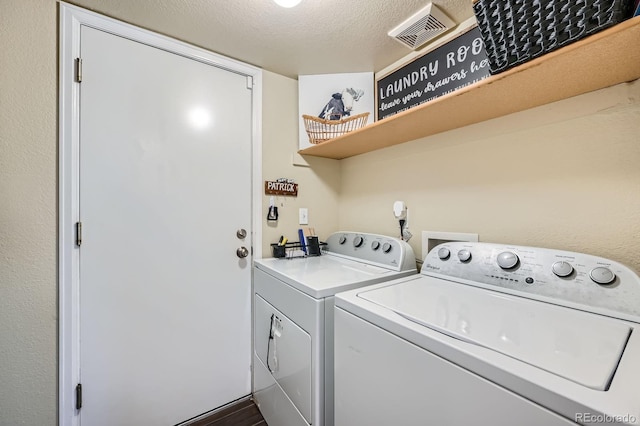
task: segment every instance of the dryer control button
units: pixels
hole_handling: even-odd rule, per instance
[[[615,275],[609,268],[603,267],[597,267],[592,269],[589,274],[591,279],[598,284],[603,285],[607,285],[612,283],[615,279]]]
[[[344,236],[340,236],[339,240],[339,244],[341,244],[341,245],[345,243],[346,241],[346,236],[342,235]]]
[[[497,257],[497,262],[499,266],[503,269],[509,269],[513,268],[518,264],[519,260],[518,256],[514,253],[508,251],[500,253]]]
[[[390,243],[386,242],[383,244],[383,248],[382,248],[384,253],[389,253],[392,249],[392,245]]]
[[[378,241],[373,241],[371,244],[371,246],[372,250],[376,251],[377,250],[380,248],[380,242]]]
[[[552,269],[553,273],[559,277],[567,277],[572,274],[573,270],[573,266],[567,262],[565,261],[557,261],[552,265]]]
[[[450,250],[448,248],[444,247],[443,247],[438,250],[438,256],[441,260],[445,260],[449,258],[450,254]]]
[[[364,240],[362,236],[356,236],[353,243],[354,247],[357,247],[355,248],[362,246]]]
[[[459,250],[457,254],[460,261],[462,262],[466,262],[470,260],[472,256],[470,251],[466,249],[461,249],[463,250]]]

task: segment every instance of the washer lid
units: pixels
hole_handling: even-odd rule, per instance
[[[631,331],[629,326],[608,318],[576,310],[504,294],[430,277],[421,278],[359,293],[359,297],[389,309],[409,320],[460,340],[496,351],[593,389],[606,390],[618,365]]]

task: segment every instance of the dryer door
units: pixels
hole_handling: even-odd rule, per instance
[[[282,313],[257,294],[255,296],[254,339],[255,351],[258,357],[268,369],[280,386],[304,417],[308,423],[311,423],[311,379],[311,336]]]

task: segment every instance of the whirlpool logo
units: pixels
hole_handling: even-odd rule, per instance
[[[424,266],[428,269],[437,271],[440,270],[440,267],[435,265],[429,264],[429,263]]]

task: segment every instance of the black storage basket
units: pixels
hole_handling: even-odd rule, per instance
[[[491,74],[495,74],[557,49],[596,32],[616,24],[630,17],[632,13],[633,0],[579,0],[575,1],[561,0],[477,0],[473,5],[488,57]]]

